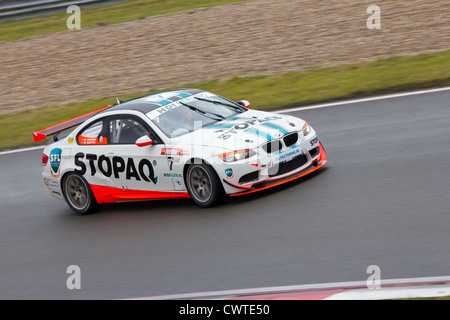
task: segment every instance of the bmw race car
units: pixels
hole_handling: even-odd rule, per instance
[[[208,207],[216,204],[227,196],[238,196],[269,188],[299,178],[320,168],[326,164],[326,153],[313,128],[305,121],[295,117],[249,109],[248,101],[235,102],[209,92],[195,89],[183,89],[152,94],[107,106],[84,115],[33,133],[35,142],[54,136],[42,152],[43,180],[53,196],[66,201],[72,210],[82,215],[95,211],[101,204],[122,201],[187,198],[192,198],[200,207]]]

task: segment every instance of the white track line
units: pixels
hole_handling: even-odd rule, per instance
[[[255,288],[219,291],[203,292],[180,294],[142,297],[132,298],[128,300],[162,300],[185,299],[226,299],[231,297],[262,294],[275,293],[281,293],[301,291],[339,289],[351,288],[368,290],[366,281],[356,281],[352,282],[326,283],[303,285]],[[407,290],[407,285],[414,285],[416,288],[418,284],[426,285],[428,284],[445,283],[448,288],[450,281],[450,276],[443,276],[439,277],[429,277],[417,278],[381,280],[381,287],[385,286],[400,285],[406,285],[403,288]],[[373,291],[379,291],[376,289],[372,289]]]
[[[0,155],[2,155],[18,153],[30,151],[42,149],[44,149],[45,146],[40,145],[40,146],[25,148],[18,149],[5,151],[1,152],[0,151]]]
[[[307,110],[314,109],[324,108],[334,106],[352,104],[366,102],[403,97],[424,94],[446,91],[450,90],[450,87],[439,88],[426,90],[415,91],[395,94],[391,94],[359,99],[338,101],[339,102],[334,102],[319,104],[308,106],[301,107],[297,107],[275,111],[273,113],[287,113],[295,111]]]
[[[287,113],[297,111],[315,109],[324,108],[334,106],[352,104],[373,101],[403,97],[424,94],[446,91],[450,90],[450,87],[444,87],[440,88],[424,90],[408,92],[395,94],[391,94],[351,100],[346,100],[335,102],[299,107],[291,108],[277,111],[273,111],[273,113]],[[0,152],[0,155],[17,153],[35,150],[40,149],[45,147],[43,146],[34,147],[7,151]]]

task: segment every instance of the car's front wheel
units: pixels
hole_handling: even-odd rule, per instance
[[[222,185],[216,173],[212,167],[203,163],[201,164],[192,164],[187,168],[186,177],[186,183],[189,194],[196,204],[202,207],[211,207],[221,202],[225,198],[225,193]]]
[[[98,210],[99,206],[91,190],[89,185],[86,181],[82,176],[78,174],[73,172],[66,175],[63,180],[63,194],[65,199],[69,206],[75,213],[83,215],[91,213]]]

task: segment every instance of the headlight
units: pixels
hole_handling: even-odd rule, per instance
[[[306,122],[303,127],[302,129],[304,137],[305,136],[307,136],[311,131],[312,130],[310,125]]]
[[[222,159],[225,162],[233,162],[249,158],[255,155],[256,153],[255,151],[248,149],[243,149],[245,150],[240,150],[219,154],[218,157]]]

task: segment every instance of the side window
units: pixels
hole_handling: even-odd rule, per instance
[[[83,145],[101,145],[108,144],[108,140],[106,136],[104,125],[104,121],[100,119],[100,121],[95,122],[89,126],[80,133],[77,138],[78,144]]]
[[[152,135],[149,132],[140,122],[133,118],[116,118],[109,121],[110,140],[109,143],[112,144],[135,144],[136,140],[141,137],[147,135],[153,139]]]

